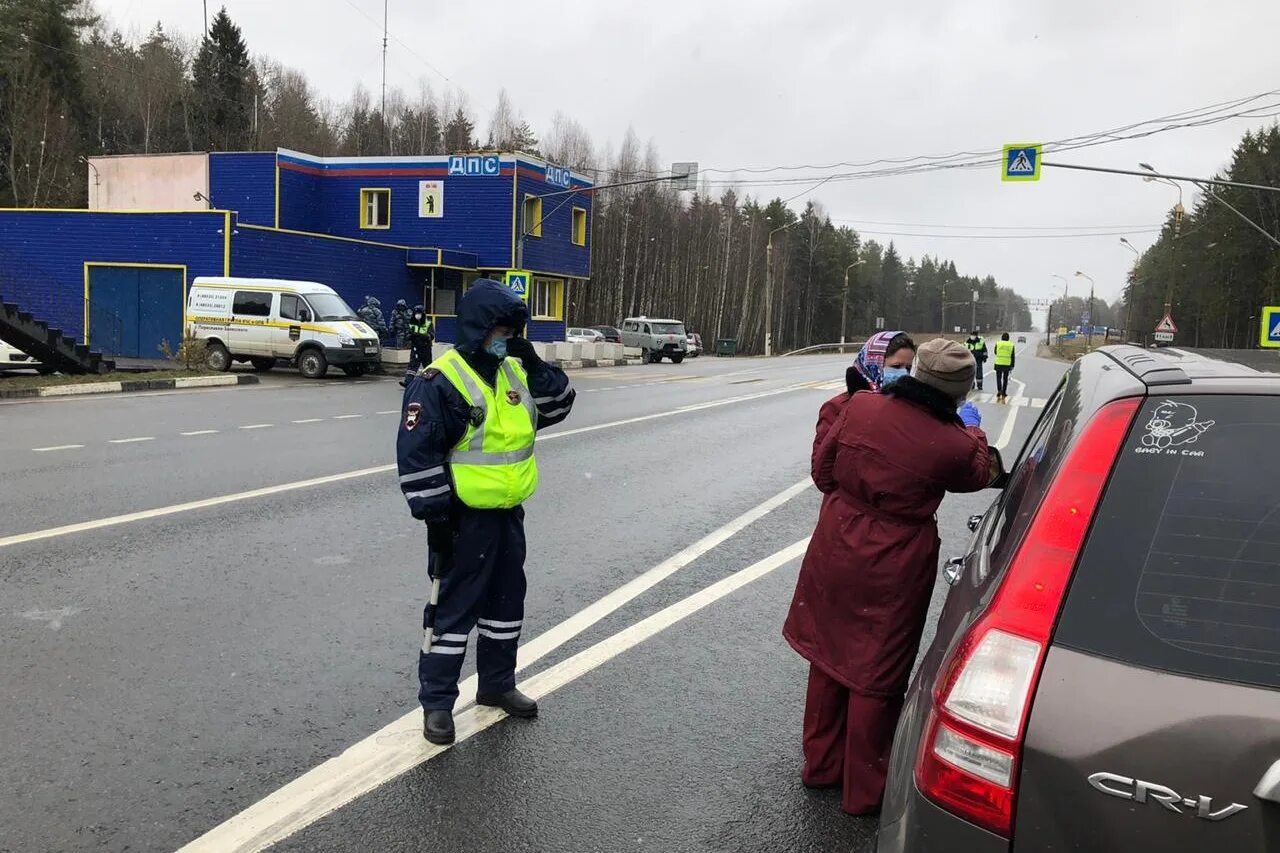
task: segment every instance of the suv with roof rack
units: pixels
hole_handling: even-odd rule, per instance
[[[1280,848],[1280,464],[1280,358],[1256,351],[1207,353],[1114,346],[1083,357],[1074,364],[1042,412],[999,498],[986,513],[969,519],[974,535],[966,555],[947,561],[943,576],[951,586],[932,642],[910,687],[895,742],[877,846],[879,853],[930,851],[992,853],[1077,850],[1254,851]]]

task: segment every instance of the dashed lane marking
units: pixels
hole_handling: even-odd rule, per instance
[[[319,418],[308,418],[304,419],[292,420],[291,423],[296,424],[303,424],[318,423],[323,421],[325,419]]]
[[[254,853],[278,843],[338,809],[451,748],[427,743],[422,736],[422,711],[415,709],[307,773],[180,849],[177,853]],[[522,682],[520,689],[532,698],[541,699],[739,589],[800,558],[809,544],[807,537],[688,596]],[[456,742],[465,741],[507,716],[495,708],[472,705],[455,716]],[[466,680],[467,692],[475,690],[475,675]]]
[[[51,446],[45,447],[33,448],[33,452],[50,452],[74,449],[79,449],[84,448],[85,445],[79,444],[67,444],[65,445]]]
[[[399,409],[395,410],[385,410],[379,411],[374,414],[378,415],[390,415],[394,414],[397,415],[401,413]]]
[[[220,430],[212,429],[208,429],[204,430],[198,430],[179,433],[183,436],[199,436],[217,434]]]
[[[108,440],[108,443],[113,444],[124,444],[145,442],[154,440],[154,437],[132,437],[130,438],[116,439]]]
[[[332,419],[336,420],[355,419],[365,417],[361,414],[343,414],[345,415],[333,416]]]
[[[253,430],[271,428],[275,424],[265,423],[258,424],[244,425],[238,428],[242,430]]]

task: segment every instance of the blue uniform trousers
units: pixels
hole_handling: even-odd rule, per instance
[[[523,507],[506,510],[460,509],[454,555],[450,569],[442,576],[436,624],[431,638],[425,635],[419,660],[420,702],[424,710],[452,710],[458,695],[458,683],[470,632],[478,626],[477,652],[478,692],[482,694],[501,694],[515,688],[516,653],[522,626],[526,581],[524,570],[526,550]],[[424,612],[424,626],[429,606]]]

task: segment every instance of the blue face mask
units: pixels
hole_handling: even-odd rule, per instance
[[[882,389],[902,378],[908,376],[910,372],[907,368],[887,366],[883,368],[883,378],[881,384]]]
[[[490,354],[499,359],[504,359],[507,355],[507,337],[495,337],[490,344],[486,347],[486,351]]]

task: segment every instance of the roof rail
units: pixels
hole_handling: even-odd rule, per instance
[[[1169,362],[1167,358],[1158,355],[1149,350],[1131,345],[1117,345],[1100,350],[1148,387],[1191,384],[1191,379],[1181,368]]]

